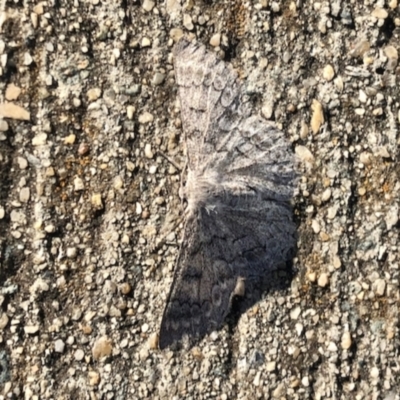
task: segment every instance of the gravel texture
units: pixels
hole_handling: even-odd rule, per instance
[[[0,399],[346,399],[397,400],[400,392],[399,339],[399,226],[400,171],[397,165],[400,117],[399,75],[400,7],[397,0],[324,1],[164,0],[122,1],[100,0],[50,0],[41,2],[9,0],[1,2],[0,23],[0,255]],[[177,167],[185,162],[171,48],[182,35],[201,41],[235,66],[254,100],[254,108],[284,130],[300,160],[302,176],[294,203],[299,236],[293,276],[282,276],[283,285],[265,293],[262,300],[242,314],[233,328],[229,325],[181,351],[157,351],[157,332],[172,278],[181,230],[180,172]]]

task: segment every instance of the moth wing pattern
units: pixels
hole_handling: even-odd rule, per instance
[[[188,203],[185,222],[183,239],[176,265],[174,278],[161,323],[159,346],[163,349],[186,336],[202,336],[220,327],[229,311],[237,282],[244,278],[247,291],[249,282],[256,280],[287,262],[293,255],[296,231],[292,218],[290,203],[296,181],[293,155],[282,132],[251,112],[251,105],[243,100],[241,85],[234,70],[200,45],[181,40],[174,49],[176,81],[178,85],[183,128],[187,149],[188,167],[185,191]]]
[[[220,327],[224,321],[230,309],[231,302],[238,280],[244,277],[246,292],[250,289],[249,282],[256,281],[268,271],[274,270],[291,257],[291,252],[295,244],[295,227],[293,223],[290,207],[278,205],[274,202],[267,202],[260,205],[257,197],[246,196],[239,199],[232,197],[230,202],[219,204],[213,209],[199,208],[186,222],[183,240],[177,262],[174,278],[161,325],[159,345],[162,349],[181,339],[184,335],[200,337]],[[240,207],[236,206],[238,201],[242,203]]]
[[[238,101],[240,85],[235,71],[212,53],[206,51],[204,46],[193,44],[185,40],[180,40],[174,48],[175,71],[176,79],[179,90],[179,97],[181,101],[181,113],[183,130],[187,149],[188,165],[190,169],[196,169],[198,165],[208,161],[207,147],[217,140],[223,139],[215,136],[215,122],[224,116],[228,121],[232,102]]]
[[[221,244],[229,239],[225,237],[216,238],[215,234],[218,230],[218,221],[210,221],[211,215],[204,209],[200,209],[187,220],[182,244],[172,285],[161,325],[159,345],[161,349],[181,339],[185,334],[191,336],[202,336],[210,331],[219,327],[225,318],[230,306],[231,296],[236,284],[236,280],[233,266],[223,259],[224,254],[221,253]]]

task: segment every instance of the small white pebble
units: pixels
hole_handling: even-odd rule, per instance
[[[321,200],[324,202],[328,201],[331,197],[332,192],[330,188],[328,188],[322,193]]]
[[[24,55],[24,65],[28,66],[32,64],[33,60],[33,59],[29,52],[25,52]]]
[[[146,158],[151,159],[155,156],[154,155],[151,148],[151,144],[149,143],[148,142],[145,146],[144,153]]]
[[[141,114],[138,119],[139,123],[144,124],[152,122],[154,119],[153,115],[152,114],[148,112],[145,112]]]
[[[157,171],[157,167],[158,169],[157,165],[152,165],[151,167],[150,165],[149,172],[151,174],[155,174]]]
[[[31,335],[36,334],[39,330],[39,325],[28,325],[24,327],[24,330],[26,334]]]
[[[194,27],[191,16],[188,14],[184,14],[183,19],[183,25],[187,30],[191,31],[195,28]]]
[[[67,247],[66,254],[68,258],[75,258],[77,254],[77,250],[76,247],[69,247],[68,249]]]
[[[325,80],[329,82],[330,81],[334,78],[335,74],[334,68],[330,65],[328,65],[330,64],[326,65],[323,71],[323,76]]]
[[[221,39],[221,35],[218,33],[217,33],[213,35],[210,40],[210,45],[214,47],[218,47],[220,44]]]
[[[87,96],[89,101],[94,101],[99,99],[101,95],[102,92],[100,88],[92,88],[87,91]]]
[[[319,222],[317,220],[313,219],[311,225],[312,228],[315,234],[318,234],[320,231],[321,230]]]
[[[352,343],[351,335],[350,332],[344,332],[341,339],[341,347],[346,350],[350,348]]]
[[[54,346],[54,351],[58,353],[63,353],[65,348],[65,343],[60,339],[59,339],[55,341]]]
[[[141,42],[141,47],[145,48],[146,47],[150,47],[151,45],[151,40],[149,38],[145,37],[144,37]]]
[[[329,283],[329,276],[325,273],[321,273],[321,274],[318,279],[318,286],[322,287],[326,287]]]
[[[314,157],[309,149],[308,150],[305,146],[299,145],[295,147],[295,152],[300,159],[305,162],[313,163],[314,159]]]
[[[266,369],[268,372],[272,372],[275,371],[276,367],[276,362],[272,361],[273,362],[268,362],[266,365]]]
[[[81,349],[77,349],[74,354],[74,356],[75,360],[79,361],[83,360],[84,356],[84,351]]]
[[[370,371],[370,374],[371,378],[375,379],[379,377],[379,369],[376,367],[372,367]]]
[[[83,180],[79,177],[75,177],[74,182],[73,180],[74,186],[74,190],[77,191],[81,191],[85,188]]]
[[[301,336],[303,332],[304,327],[303,326],[301,323],[298,323],[295,325],[295,329],[298,336]]]
[[[142,6],[143,9],[147,12],[148,12],[152,11],[155,5],[155,2],[152,0],[144,0]]]
[[[333,342],[329,342],[328,349],[328,351],[333,352],[337,352],[338,349],[337,348],[336,344]]]
[[[309,378],[310,377],[306,376],[302,378],[301,382],[304,387],[308,387],[310,383]]]
[[[127,107],[127,116],[129,120],[132,120],[135,112],[135,107],[131,105]]]
[[[300,316],[301,312],[301,307],[297,306],[299,307],[297,307],[292,310],[291,310],[290,314],[290,318],[293,320],[295,320]]]

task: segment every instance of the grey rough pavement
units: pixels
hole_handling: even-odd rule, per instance
[[[0,223],[0,399],[254,399],[397,399],[400,392],[399,359],[399,168],[397,164],[400,116],[399,69],[398,61],[400,18],[398,1],[218,1],[184,0],[115,2],[110,0],[10,1],[0,3],[0,90]],[[227,327],[180,351],[157,350],[157,332],[171,281],[180,235],[180,171],[160,155],[161,151],[181,165],[184,159],[179,110],[172,64],[172,46],[183,35],[199,40],[235,65],[254,100],[254,108],[284,130],[301,162],[302,177],[294,203],[299,236],[294,276],[280,276],[285,284],[264,294],[262,300],[241,315],[235,328]],[[152,252],[153,243],[163,236],[165,240]]]

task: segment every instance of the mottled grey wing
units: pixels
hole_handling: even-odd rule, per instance
[[[176,266],[173,282],[162,320],[159,341],[159,347],[162,349],[179,340],[185,335],[192,336],[202,336],[211,330],[216,329],[223,321],[229,308],[231,294],[236,286],[236,277],[232,266],[225,259],[227,247],[221,248],[222,243],[226,245],[231,239],[230,233],[225,234],[219,233],[215,236],[217,228],[214,223],[219,221],[210,221],[207,210],[199,209],[197,213],[192,215],[186,222],[183,240]]]
[[[207,161],[207,143],[208,139],[215,140],[215,133],[214,124],[222,115],[230,113],[232,103],[239,101],[240,85],[235,71],[212,53],[206,51],[204,46],[191,43],[184,39],[174,47],[174,60],[176,81],[179,89],[179,96],[181,100],[181,112],[183,129],[187,149],[188,165],[190,169],[196,169],[198,165]],[[235,118],[241,117],[235,114]]]
[[[278,200],[286,200],[292,196],[296,179],[292,152],[282,132],[272,124],[255,115],[251,115],[251,104],[245,101],[237,75],[231,66],[218,59],[215,54],[206,51],[204,46],[181,40],[174,48],[176,81],[179,87],[182,121],[187,151],[189,171],[194,171],[198,177],[217,173],[222,177],[219,181],[221,190],[246,191],[250,188],[266,192]]]
[[[295,226],[292,221],[292,213],[289,206],[265,199],[256,195],[217,197],[209,200],[213,205],[212,209],[203,206],[195,211],[186,222],[183,241],[177,263],[174,279],[161,324],[159,343],[161,349],[181,339],[184,335],[200,337],[220,327],[229,311],[238,278],[244,278],[246,290],[250,290],[246,282],[256,281],[268,271],[274,270],[291,259],[295,243]]]

